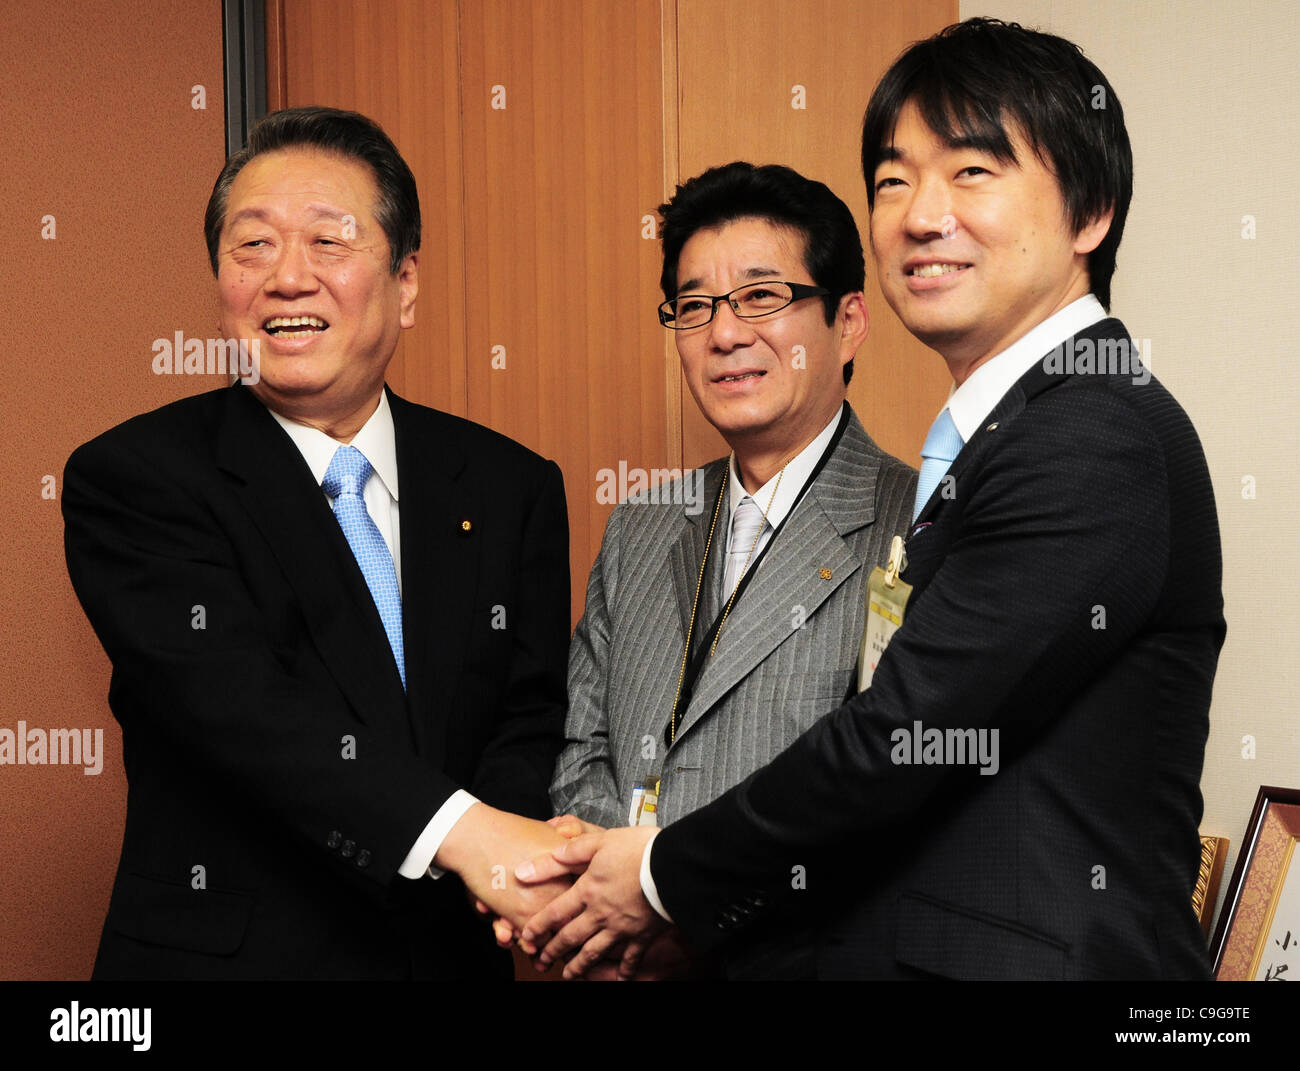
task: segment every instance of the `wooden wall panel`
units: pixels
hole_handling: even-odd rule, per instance
[[[464,242],[457,6],[453,0],[282,0],[283,53],[268,62],[269,81],[284,80],[286,106],[324,105],[357,110],[379,122],[395,142],[416,177],[421,203],[420,295],[416,307],[416,326],[404,334],[389,374],[389,383],[406,398],[462,416],[466,415]],[[268,4],[269,44],[278,38],[275,13]]]
[[[957,0],[915,0],[907,4],[864,3],[859,0],[719,0],[676,0],[678,181],[735,159],[786,165],[826,184],[852,208],[867,245],[867,202],[859,161],[860,122],[875,83],[904,46],[958,20]],[[866,294],[872,329],[857,358],[849,398],[869,432],[883,448],[915,465],[929,424],[945,399],[950,381],[941,359],[909,334],[882,299],[868,249]],[[702,419],[688,392],[683,389],[682,416],[685,463],[695,465],[727,452],[721,437]]]
[[[466,206],[467,339],[470,416],[558,460],[564,470],[571,519],[574,617],[582,610],[586,577],[612,506],[596,501],[597,472],[620,466],[654,468],[676,463],[678,447],[668,436],[662,330],[656,318],[659,246],[642,218],[660,202],[662,191],[662,82],[658,1],[554,0],[523,5],[509,0],[462,4],[463,116]],[[494,367],[492,356],[503,346],[505,368]]]
[[[76,599],[66,572],[60,506],[63,467],[74,447],[135,414],[223,384],[224,376],[154,374],[154,339],[215,337],[218,306],[203,239],[203,209],[224,157],[221,6],[206,0],[162,0],[139,7],[99,0],[64,6],[40,0],[6,0],[0,34],[0,126],[7,146],[0,158],[0,290],[5,312],[0,338],[5,368],[0,390],[4,554],[0,558],[0,728],[102,732],[101,772],[88,776],[77,765],[0,765],[0,979],[85,979],[90,974],[120,849],[126,792],[120,733],[106,703],[110,666]]]

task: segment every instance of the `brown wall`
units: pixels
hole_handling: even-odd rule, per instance
[[[151,367],[155,338],[215,334],[216,312],[200,226],[206,197],[224,156],[223,92],[220,6],[207,0],[153,0],[146,8],[107,0],[63,5],[44,0],[6,0],[0,42],[0,125],[6,143],[0,161],[0,299],[3,303],[3,419],[0,423],[5,551],[0,557],[0,684],[3,688],[0,728],[103,728],[104,772],[87,777],[78,766],[0,765],[0,978],[81,978],[89,975],[120,845],[125,794],[119,733],[106,705],[109,666],[71,590],[63,560],[60,503],[63,464],[77,444],[136,413],[221,383],[219,377],[155,376]],[[195,84],[206,90],[206,110],[192,107]],[[42,217],[54,216],[54,239],[42,239]],[[45,476],[54,477],[54,497],[42,498]]]
[[[731,158],[786,163],[829,183],[866,222],[854,137],[871,85],[902,46],[956,19],[956,0],[920,0],[904,6],[843,0],[490,0],[268,0],[272,105],[325,104],[356,108],[381,121],[412,165],[419,183],[425,225],[416,327],[406,334],[389,379],[403,395],[494,426],[562,464],[571,515],[575,619],[610,507],[595,501],[598,469],[695,465],[724,450],[683,389],[672,344],[655,319],[659,255],[642,222],[678,181]],[[220,6],[213,0],[154,0],[145,15],[121,4],[8,0],[0,51],[0,122],[10,151],[0,159],[0,292],[6,305],[3,446],[9,552],[0,558],[3,684],[10,699],[0,727],[105,728],[105,772],[88,778],[77,767],[0,767],[0,978],[76,978],[88,975],[120,843],[124,793],[119,736],[105,704],[109,667],[73,597],[63,566],[58,500],[41,498],[42,476],[56,476],[75,445],[132,414],[218,384],[208,377],[155,377],[151,340],[213,333],[216,304],[202,246],[201,211],[223,156]],[[946,388],[941,362],[906,334],[869,284],[872,329],[849,395],[874,437],[911,462]],[[56,240],[39,238],[44,214],[56,216]],[[194,84],[207,87],[207,110],[190,107]],[[506,369],[491,367],[496,346],[505,346]],[[494,86],[504,87],[505,109],[491,107]],[[795,85],[804,86],[805,108],[792,108]]]
[[[573,620],[581,613],[587,575],[612,507],[595,499],[601,469],[694,466],[727,452],[684,388],[671,340],[656,321],[660,257],[657,240],[645,238],[645,219],[680,181],[730,159],[785,163],[826,182],[853,207],[865,234],[866,200],[857,160],[856,132],[871,88],[893,57],[908,43],[956,19],[954,0],[926,0],[901,7],[850,0],[765,0],[758,18],[752,0],[278,0],[271,14],[282,19],[284,48],[270,50],[271,82],[283,92],[271,105],[325,104],[360,109],[385,124],[410,162],[421,190],[425,226],[417,320],[390,378],[395,388],[415,400],[487,423],[561,463],[572,521]],[[949,385],[943,363],[907,333],[869,281],[872,333],[858,360],[849,398],[878,442],[912,463]],[[505,369],[493,369],[492,354],[505,346]]]

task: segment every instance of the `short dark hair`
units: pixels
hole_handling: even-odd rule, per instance
[[[849,207],[824,184],[807,178],[787,166],[776,165],[757,166],[739,161],[710,169],[678,186],[671,200],[659,206],[663,260],[661,285],[666,301],[677,297],[677,267],[682,249],[693,233],[744,218],[756,218],[791,228],[804,237],[804,265],[815,284],[830,291],[823,299],[827,324],[833,324],[841,297],[864,289],[865,263],[858,227]],[[843,366],[846,385],[853,374],[853,360]]]
[[[862,163],[869,203],[874,208],[874,173],[888,151],[901,110],[912,101],[936,136],[949,142],[971,137],[1005,162],[1017,162],[1007,130],[1008,117],[1056,178],[1071,226],[1076,234],[1110,208],[1114,214],[1107,234],[1087,259],[1091,289],[1108,310],[1110,305],[1110,284],[1132,194],[1132,153],[1119,99],[1101,71],[1069,40],[993,19],[974,18],[949,26],[930,38],[911,45],[891,66],[873,92],[862,127]]]
[[[410,169],[380,125],[359,113],[324,107],[303,107],[273,112],[258,123],[250,133],[246,147],[229,157],[216,181],[205,212],[205,235],[212,271],[218,272],[218,244],[224,223],[230,189],[239,171],[255,156],[294,147],[312,148],[365,162],[371,170],[379,193],[374,213],[387,238],[390,249],[390,271],[396,274],[405,258],[420,248],[421,220],[416,183]]]

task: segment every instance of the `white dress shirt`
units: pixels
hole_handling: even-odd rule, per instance
[[[393,560],[400,591],[402,582],[400,547],[399,492],[394,425],[387,397],[383,391],[377,408],[350,443],[345,444],[312,427],[297,423],[272,410],[268,410],[298,448],[318,485],[322,485],[332,457],[341,445],[351,445],[363,454],[373,467],[363,492],[366,508],[388,547]],[[398,871],[402,876],[415,879],[427,875],[439,878],[443,872],[432,866],[432,861],[447,834],[477,799],[465,790],[457,790],[438,810],[420,835]]]
[[[954,385],[946,406],[963,441],[968,443],[980,425],[1017,381],[1056,347],[1086,328],[1106,317],[1106,313],[1096,296],[1089,294],[1078,299],[1037,325],[1006,349],[979,366],[960,387]]]
[[[733,454],[729,467],[729,516],[727,526],[727,544],[724,550],[724,559],[731,552],[730,541],[735,514],[745,498],[751,498],[766,514],[767,522],[753,550],[751,562],[757,558],[770,540],[774,532],[794,506],[796,497],[805,484],[830,441],[839,422],[842,411],[841,407],[822,431],[792,459],[785,465],[784,469],[751,495],[744,489]],[[723,591],[722,597],[724,601],[730,597],[731,591]],[[744,576],[735,577],[737,582]]]

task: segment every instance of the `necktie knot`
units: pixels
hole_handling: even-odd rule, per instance
[[[359,450],[351,446],[340,446],[333,455],[322,483],[322,488],[327,495],[333,499],[341,495],[361,495],[366,484],[373,470],[371,463]]]
[[[732,552],[739,550],[743,553],[749,553],[750,544],[765,523],[765,519],[762,512],[752,498],[746,497],[738,506],[733,518],[732,531]]]
[[[916,498],[913,513],[913,521],[919,516],[925,504],[938,488],[950,465],[960,452],[964,443],[949,410],[946,406],[933,423],[921,450],[923,461],[919,474]]]
[[[922,457],[934,459],[949,463],[956,458],[963,445],[963,440],[953,420],[949,409],[945,408],[936,419],[930,429],[921,451]]]

